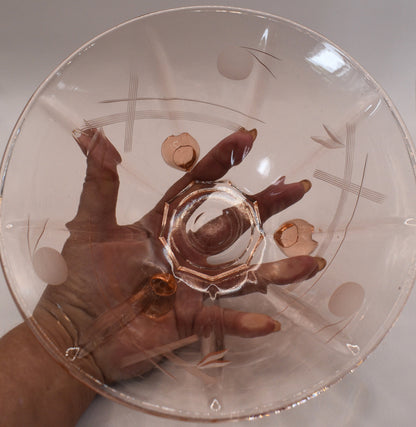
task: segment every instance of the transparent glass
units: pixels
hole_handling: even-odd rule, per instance
[[[2,165],[1,210],[1,256],[6,278],[17,305],[44,346],[78,378],[105,396],[150,413],[187,420],[222,420],[252,417],[289,408],[321,392],[359,365],[388,332],[404,305],[415,280],[416,214],[414,151],[407,132],[391,101],[379,86],[353,59],[321,35],[289,21],[259,12],[221,7],[192,7],[151,14],[129,21],[95,38],[73,54],[48,77],[28,103],[11,136]],[[116,214],[118,226],[134,224],[154,208],[167,190],[213,148],[218,141],[241,128],[257,128],[258,136],[245,160],[219,180],[195,180],[164,202],[158,218],[155,239],[161,252],[151,260],[149,272],[140,264],[145,283],[134,290],[124,287],[115,302],[102,299],[100,307],[90,313],[85,331],[68,310],[52,311],[73,342],[66,349],[58,346],[55,334],[32,314],[50,286],[57,295],[74,275],[63,248],[71,232],[87,244],[99,241],[88,227],[72,228],[85,176],[85,146],[74,142],[101,128],[121,156]],[[145,317],[157,335],[175,310],[177,286],[184,286],[202,298],[204,307],[266,314],[277,323],[281,331],[251,338],[217,333],[190,333],[153,344],[143,343],[137,334],[129,338],[137,343],[137,352],[124,357],[123,366],[150,360],[152,368],[128,377],[106,380],[82,363],[92,353],[100,369],[101,352],[123,331],[129,331],[138,318]],[[257,281],[256,269],[262,264],[308,255],[327,260],[313,276],[292,284],[263,286]],[[312,182],[312,187],[301,200],[263,221],[252,195],[277,182],[284,182]],[[88,272],[101,284],[107,281],[121,286],[123,250],[101,253],[107,257],[103,270],[90,263]],[[223,231],[230,243],[211,248],[197,232],[230,211],[233,225]]]

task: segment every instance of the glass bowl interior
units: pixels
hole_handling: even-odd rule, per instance
[[[400,313],[414,282],[416,246],[416,216],[414,154],[410,139],[392,103],[371,77],[349,56],[325,38],[290,21],[254,11],[215,7],[197,7],[160,12],[135,19],[104,33],[79,49],[49,76],[28,103],[10,139],[2,166],[1,257],[9,287],[20,309],[45,347],[78,378],[106,396],[151,413],[190,420],[222,420],[250,417],[288,408],[322,391],[359,365],[382,339]],[[252,266],[300,255],[324,257],[327,266],[312,278],[284,286],[269,285],[267,292],[232,296],[244,287],[248,277],[243,275],[230,286],[225,277],[206,271],[189,272],[191,261],[182,256],[169,227],[183,220],[179,201],[166,204],[167,227],[159,234],[175,277],[207,296],[205,304],[266,314],[282,323],[280,332],[254,338],[224,337],[227,364],[200,370],[207,338],[198,338],[171,356],[153,361],[158,369],[138,378],[108,384],[97,379],[61,350],[31,315],[51,278],[40,273],[35,261],[42,255],[57,260],[69,233],[66,225],[76,214],[85,175],[85,159],[72,136],[72,130],[102,129],[123,158],[118,168],[120,183],[116,212],[118,224],[132,224],[151,210],[172,183],[177,180],[224,137],[242,127],[259,131],[248,157],[218,182],[188,188],[181,197],[204,198],[205,213],[198,202],[189,215],[196,224],[204,212],[209,219],[226,209],[244,204],[252,225],[241,243],[217,262],[234,276],[236,265]],[[302,200],[263,222],[249,196],[283,178],[289,183],[308,179],[313,187]]]

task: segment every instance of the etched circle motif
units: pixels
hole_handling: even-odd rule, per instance
[[[345,282],[338,287],[331,296],[328,303],[328,307],[331,313],[339,317],[347,317],[357,312],[361,307],[365,297],[365,292],[363,288],[360,284],[353,282]]]
[[[217,62],[217,68],[221,75],[231,80],[244,80],[250,75],[253,68],[253,58],[248,50],[237,46],[231,46],[226,48],[218,55]]]
[[[33,267],[38,277],[43,281],[51,285],[59,285],[65,282],[68,276],[68,267],[62,255],[58,251],[53,248],[47,247],[41,247],[34,253],[32,261],[33,263]]]

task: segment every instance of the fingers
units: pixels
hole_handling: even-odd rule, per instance
[[[195,291],[182,283],[178,287],[176,298],[176,306],[175,310],[176,324],[179,336],[182,338],[195,334],[207,337],[214,332],[216,336],[233,335],[247,338],[266,335],[280,330],[280,324],[270,317],[263,314],[242,312],[223,308],[219,306],[213,305],[207,306],[203,304],[203,294]]]
[[[307,256],[297,256],[288,258],[275,262],[269,263],[265,263],[259,266],[255,273],[259,283],[281,285],[298,282],[310,278],[325,267],[326,262],[323,258]]]
[[[241,312],[230,310],[224,310],[224,329],[226,334],[235,335],[246,338],[262,336],[275,332],[280,331],[281,327],[280,323],[269,316],[264,314]]]
[[[199,242],[200,246],[206,248],[205,252],[207,256],[216,255],[224,251],[237,241],[240,236],[248,229],[251,223],[243,206],[236,206],[226,210],[219,216],[206,223],[194,232],[190,232],[191,238]],[[257,202],[261,221],[263,223],[272,216],[290,206],[300,200],[311,188],[311,184],[309,180],[303,180],[299,182],[289,184],[285,184],[284,177],[278,180],[261,192],[253,195],[247,196],[250,200]]]
[[[195,167],[190,173],[190,174],[194,180],[206,181],[214,181],[223,177],[228,171],[232,167],[240,164],[249,153],[256,138],[257,134],[257,130],[248,131],[244,129],[240,129],[240,130],[228,136],[207,153],[207,154]]]
[[[248,131],[242,128],[238,131],[228,136],[211,149],[197,164],[194,168],[180,179],[168,190],[160,201],[156,206],[154,212],[160,212],[163,208],[165,202],[170,200],[175,196],[194,180],[203,181],[214,181],[220,179],[228,172],[230,168],[241,163],[251,150],[254,141],[257,135],[257,131],[255,129]]]
[[[104,134],[102,130],[91,129],[87,131],[74,131],[73,136],[76,141],[87,158],[87,166],[86,175],[80,199],[78,211],[75,217],[71,222],[67,224],[69,230],[87,225],[91,227],[110,225],[116,224],[115,213],[119,184],[119,180],[117,170],[117,165],[121,162],[121,158],[118,152]]]
[[[245,285],[239,295],[255,292],[261,292],[266,293],[268,285],[272,284],[277,285],[283,285],[297,282],[308,279],[326,267],[326,260],[320,257],[302,256],[296,256],[274,262],[261,264],[249,273],[255,276],[250,282]]]
[[[269,316],[264,314],[235,311],[236,310],[226,309],[216,306],[204,306],[197,314],[194,325],[194,333],[200,336],[208,337],[212,333],[220,336],[224,334],[238,336],[244,338],[249,338],[267,335],[271,333],[279,331],[281,326],[279,322],[276,321]]]
[[[274,183],[261,192],[249,197],[253,200],[257,201],[260,214],[261,221],[264,222],[273,215],[282,211],[298,201],[311,189],[311,182],[308,180],[304,180],[295,183],[285,184],[285,179],[283,176]]]

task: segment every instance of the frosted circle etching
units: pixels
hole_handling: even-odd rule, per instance
[[[56,249],[48,247],[41,247],[34,252],[32,263],[33,261],[33,266],[36,273],[39,278],[46,283],[53,285],[59,285],[65,282],[68,276],[68,269],[65,261],[63,257]]]
[[[218,55],[217,62],[218,71],[225,77],[232,80],[243,80],[248,78],[252,71],[254,63],[253,57],[248,50],[241,47],[231,46],[226,48]]]
[[[351,315],[358,311],[362,305],[365,297],[365,292],[363,288],[360,284],[353,282],[346,282],[339,286],[334,292],[331,296],[328,303],[328,307],[331,312],[335,315],[341,317],[346,317]]]

